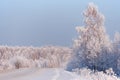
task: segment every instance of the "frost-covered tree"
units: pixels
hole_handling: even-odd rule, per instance
[[[119,74],[120,76],[120,33],[118,32],[116,32],[114,36],[114,40],[113,44],[114,50],[114,54],[118,55],[117,56],[117,64],[116,62],[117,67],[116,70],[117,74]]]
[[[47,67],[51,68],[60,67],[65,67],[71,56],[72,51],[73,50],[67,47],[51,46],[35,47],[16,47],[4,46],[0,46],[0,71],[5,70],[12,69],[27,68],[37,67],[44,68],[49,68]]]
[[[120,48],[119,50],[120,46],[120,33],[118,32],[116,32],[114,36],[114,40],[113,45],[115,53],[119,54],[120,52]]]
[[[84,12],[83,14],[85,18],[84,21],[85,22],[85,26],[81,27],[76,27],[76,28],[78,35],[77,39],[74,40],[73,49],[74,51],[73,58],[69,64],[68,63],[68,68],[69,70],[75,68],[85,67],[85,66],[91,69],[98,70],[105,70],[111,67],[115,67],[116,66],[111,64],[113,64],[113,62],[117,59],[113,58],[117,56],[113,55],[113,47],[111,41],[109,39],[108,35],[106,33],[104,25],[104,16],[99,12],[97,6],[92,3],[90,3],[87,8]]]
[[[120,33],[118,32],[116,32],[114,36],[114,44],[116,44],[119,48],[120,44]]]

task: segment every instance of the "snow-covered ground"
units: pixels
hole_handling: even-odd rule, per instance
[[[77,75],[75,75],[62,69],[50,68],[52,69],[47,68],[45,69],[36,68],[32,69],[20,69],[11,71],[5,72],[0,73],[0,80],[77,80]]]
[[[82,74],[79,74],[79,75],[75,73],[67,71],[63,69],[59,68],[42,68],[44,69],[38,68],[33,68],[29,69],[28,68],[24,69],[20,69],[7,71],[0,72],[0,80],[120,80],[120,79],[114,76],[110,76],[105,74],[101,72],[97,73],[92,73],[88,70],[85,69],[81,70]]]

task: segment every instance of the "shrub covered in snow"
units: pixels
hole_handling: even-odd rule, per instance
[[[0,46],[0,70],[15,69],[23,68],[38,67],[44,68],[47,67],[51,68],[58,67],[65,67],[65,66],[69,60],[71,56],[72,50],[69,48],[65,47],[49,46],[41,47],[39,48],[35,47],[37,48],[33,47],[14,47]]]
[[[85,68],[80,68],[82,69],[74,69],[73,71],[74,73],[79,75],[79,77],[75,80],[120,80],[118,77],[117,78],[112,69],[108,69],[107,72],[107,74],[106,74],[102,71],[97,72],[99,71],[97,71],[95,72],[89,69]]]

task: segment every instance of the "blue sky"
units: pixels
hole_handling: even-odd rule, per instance
[[[112,1],[114,0],[103,0],[105,1],[97,0],[0,0],[0,45],[20,46],[33,46],[52,45],[67,46],[71,46],[72,42],[72,41],[76,36],[75,26],[82,26],[83,24],[83,17],[82,13],[86,7],[89,2],[92,2],[96,4],[101,12],[104,14],[106,19],[105,24],[106,29],[108,34],[113,38],[113,35],[115,32],[116,31],[120,32],[120,9],[119,11],[120,5],[120,1],[118,0]]]

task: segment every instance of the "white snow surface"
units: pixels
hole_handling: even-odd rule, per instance
[[[82,74],[77,74],[73,72],[70,72],[60,68],[24,68],[24,69],[22,68],[20,69],[12,70],[0,72],[0,80],[120,80],[120,79],[114,76],[107,75],[101,72],[96,73],[92,74],[89,70],[85,69],[81,70]]]
[[[78,75],[73,74],[70,72],[68,72],[62,69],[52,68],[46,68],[42,69],[38,68],[33,68],[31,69],[20,69],[11,71],[3,72],[0,73],[0,80],[76,80],[77,76]]]

